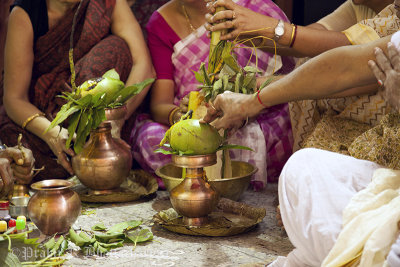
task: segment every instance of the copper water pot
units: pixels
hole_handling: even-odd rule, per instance
[[[112,137],[111,132],[111,126],[110,122],[103,122],[97,129],[92,131],[89,140],[85,145],[81,152],[72,158],[72,167],[79,180],[87,187],[94,190],[108,190],[117,189],[128,176],[131,169],[132,161],[132,157],[129,145],[121,139]]]
[[[106,121],[111,122],[112,126],[111,133],[113,137],[120,138],[122,125],[124,124],[126,115],[127,113],[127,109],[126,105],[124,105],[119,107],[113,108],[109,108],[105,109]]]
[[[172,162],[177,166],[186,168],[186,175],[184,180],[170,192],[170,200],[173,207],[177,212],[179,214],[183,216],[183,221],[186,225],[193,226],[200,226],[206,224],[208,221],[208,215],[212,212],[219,202],[219,195],[215,189],[206,181],[205,173],[203,167],[212,165],[216,163],[216,154],[193,156],[182,156],[172,155]]]
[[[35,194],[30,199],[28,205],[28,214],[31,220],[44,235],[52,235],[56,233],[63,233],[67,232],[73,223],[74,223],[81,212],[81,202],[77,193],[70,189],[73,185],[73,183],[65,180],[55,179],[51,180],[44,180],[31,185],[32,189],[36,190]]]

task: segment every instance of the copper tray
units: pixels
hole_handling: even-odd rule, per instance
[[[90,202],[95,203],[99,202],[103,203],[122,202],[127,202],[137,200],[143,197],[147,196],[156,192],[158,188],[157,180],[151,175],[143,170],[131,170],[129,175],[125,181],[121,185],[120,189],[113,192],[108,192],[103,194],[95,193],[80,183],[76,176],[70,179],[75,182],[75,186],[73,188],[79,195],[82,202]]]
[[[266,210],[263,208],[258,208],[250,206],[246,204],[230,200],[225,198],[221,198],[216,210],[209,215],[209,223],[198,227],[195,227],[184,225],[182,221],[182,216],[174,219],[162,218],[158,212],[153,219],[160,226],[170,231],[182,234],[200,236],[229,236],[234,235],[248,231],[262,221],[266,214]]]

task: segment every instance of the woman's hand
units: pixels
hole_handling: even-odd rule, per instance
[[[255,105],[253,104],[254,96],[245,94],[233,93],[229,91],[225,91],[223,94],[219,94],[216,98],[212,104],[210,104],[207,110],[207,114],[203,118],[202,122],[211,123],[218,129],[229,129],[231,133],[242,127],[245,122],[250,117],[256,116],[258,112],[253,108]]]
[[[11,169],[12,167],[14,177],[17,183],[20,184],[30,184],[34,175],[34,166],[35,160],[33,156],[32,151],[24,147],[19,148],[16,146],[17,147],[7,148],[13,151],[11,152],[19,158],[16,161],[15,157],[11,164]],[[23,158],[20,158],[20,154],[23,154]],[[22,153],[21,152],[22,149]]]
[[[61,165],[72,175],[74,173],[70,162],[68,158],[68,156],[73,157],[75,154],[72,148],[66,148],[66,141],[68,138],[68,132],[65,128],[61,128],[61,132],[58,132],[58,128],[57,127],[52,129],[54,131],[48,132],[50,136],[45,138],[46,142],[57,158],[57,163]]]
[[[33,176],[34,159],[31,151],[23,147],[20,149],[16,146],[14,147],[9,147],[4,150],[0,151],[0,198],[7,196],[8,194],[12,192],[15,180],[21,184],[25,184],[30,183]]]
[[[393,43],[389,42],[387,46],[388,48],[388,58],[380,48],[375,48],[376,62],[372,60],[369,61],[368,64],[377,79],[379,84],[384,87],[383,93],[383,97],[396,111],[400,111],[400,54],[398,50]]]
[[[241,40],[261,35],[272,39],[274,30],[278,22],[278,20],[271,17],[260,14],[242,6],[236,4],[231,0],[219,0],[212,2],[206,0],[210,13],[206,14],[206,22],[205,26],[208,31],[229,30],[227,34],[221,35],[221,40],[232,40],[237,37]],[[224,7],[226,10],[215,13],[217,7]]]

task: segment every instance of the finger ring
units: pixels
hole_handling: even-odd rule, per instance
[[[236,18],[236,14],[235,11],[232,10],[232,19],[235,19]]]
[[[209,104],[216,112],[217,110],[214,106],[212,102],[210,100]]]

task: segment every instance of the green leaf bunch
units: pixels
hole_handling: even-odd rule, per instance
[[[153,236],[152,232],[148,229],[142,228],[140,226],[143,222],[135,220],[131,220],[116,224],[109,228],[105,227],[103,223],[99,223],[93,226],[92,230],[97,232],[93,234],[89,234],[83,231],[77,233],[71,228],[69,231],[69,240],[78,246],[84,251],[93,251],[100,255],[104,255],[112,249],[115,248],[122,247],[125,242],[132,242],[136,248],[136,244],[152,240]]]
[[[68,119],[68,126],[67,128],[69,136],[66,142],[66,148],[70,147],[75,134],[76,134],[75,140],[73,146],[75,153],[79,153],[82,149],[89,135],[91,130],[96,129],[106,118],[105,113],[105,109],[119,107],[123,105],[132,97],[138,94],[146,87],[152,83],[155,79],[147,79],[142,82],[126,87],[120,79],[118,74],[113,68],[104,74],[101,78],[97,78],[86,81],[74,91],[71,93],[65,92],[59,97],[63,98],[67,101],[61,108],[52,122],[45,132],[63,123]],[[104,86],[104,84],[100,85],[106,78],[110,89]]]

